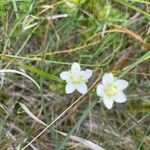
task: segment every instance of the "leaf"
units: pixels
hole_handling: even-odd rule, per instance
[[[105,149],[92,142],[83,138],[78,137],[76,136],[70,135],[69,138],[84,145],[86,147],[91,149],[92,150],[103,150]],[[55,130],[56,132],[64,136],[67,136],[67,133],[61,132],[57,130]]]
[[[0,69],[0,73],[16,73],[22,75],[27,78],[31,80],[37,87],[40,91],[40,87],[36,81],[32,78],[23,72],[15,70],[9,69],[2,69],[1,71]]]
[[[23,103],[19,103],[23,110],[33,119],[39,123],[45,126],[47,126],[44,122],[39,119],[26,107]]]
[[[6,114],[10,116],[10,114],[6,107],[1,103],[0,104],[0,108],[2,108],[6,113]]]
[[[115,1],[124,5],[142,14],[149,19],[150,19],[150,14],[147,13],[139,8],[134,6],[134,5],[131,4],[131,2],[129,2],[122,0],[115,0]]]
[[[32,15],[27,15],[29,16],[26,16],[22,24],[22,31],[25,31],[37,25],[39,25],[37,24],[39,23],[34,21],[39,19],[38,18]]]
[[[32,72],[33,73],[37,73],[39,75],[49,79],[54,80],[58,82],[64,83],[65,82],[58,77],[52,74],[50,74],[41,70],[38,69],[32,66],[31,66],[20,64],[23,68],[28,70]]]
[[[150,51],[147,52],[142,56],[139,58],[134,62],[130,65],[124,68],[122,71],[121,75],[118,77],[121,78],[122,77],[130,71],[135,67],[144,61],[147,61],[145,60],[150,59]]]

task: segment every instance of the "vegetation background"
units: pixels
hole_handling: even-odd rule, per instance
[[[149,61],[150,55],[150,4],[149,0],[0,0],[0,79],[1,83],[0,96],[0,150],[18,150],[22,149],[37,150],[58,150],[62,149],[67,150],[86,150],[90,149],[97,150],[150,150],[150,65]],[[130,84],[128,88],[125,92],[128,98],[127,102],[123,104],[115,104],[112,110],[107,110],[96,95],[95,88],[97,81],[100,82],[102,75],[107,72],[112,72],[117,76],[121,77],[127,80]],[[88,85],[91,89],[87,94],[82,96],[76,92],[67,96],[64,91],[65,83],[58,77],[63,70],[68,70],[73,62],[79,62],[84,70],[86,68],[92,69],[94,73]],[[74,103],[70,108],[69,106]]]

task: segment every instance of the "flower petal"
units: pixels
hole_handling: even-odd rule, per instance
[[[102,83],[105,85],[108,85],[106,84],[110,83],[114,81],[114,75],[111,73],[108,73],[104,74],[104,75],[102,79]]]
[[[101,84],[100,83],[97,87],[96,91],[98,96],[102,97],[104,94],[103,90],[104,86]]]
[[[120,79],[121,80],[117,80],[115,81],[115,85],[116,85],[118,89],[122,90],[128,87],[128,82],[126,80]]]
[[[73,92],[74,92],[75,88],[75,86],[73,84],[69,83],[67,83],[65,89],[66,93],[69,94]]]
[[[81,70],[81,68],[79,64],[75,62],[75,63],[72,64],[71,69],[71,73],[78,74]]]
[[[114,103],[113,99],[108,97],[104,97],[103,99],[104,105],[105,105],[107,109],[111,109],[113,107],[113,103]]]
[[[81,72],[82,77],[83,75],[84,80],[88,80],[92,75],[92,70],[86,69],[88,70],[82,71]]]
[[[122,92],[118,92],[120,93],[116,93],[118,94],[113,98],[115,102],[122,103],[124,103],[127,99],[124,93]]]
[[[76,88],[81,94],[86,94],[87,92],[87,85],[84,83],[77,85]]]
[[[60,75],[61,79],[65,80],[69,80],[68,79],[70,75],[70,72],[66,71],[62,72]]]

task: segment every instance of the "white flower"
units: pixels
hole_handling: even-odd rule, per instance
[[[60,76],[64,81],[65,79],[67,83],[65,89],[66,93],[69,94],[75,91],[76,90],[80,92],[82,94],[88,93],[87,92],[87,87],[86,83],[91,76],[92,74],[92,70],[86,69],[88,70],[83,71],[78,63],[76,63],[76,62],[72,64],[71,69],[72,70],[62,72],[60,75]]]
[[[108,109],[111,109],[113,105],[114,101],[118,103],[124,103],[126,101],[126,97],[124,93],[123,92],[124,89],[128,87],[128,82],[122,79],[119,79],[115,78],[113,74],[111,73],[108,73],[104,74],[104,75],[102,79],[102,84],[99,84],[97,87],[97,95],[101,97],[102,97],[104,104]]]

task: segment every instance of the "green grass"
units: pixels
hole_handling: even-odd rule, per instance
[[[5,70],[4,83],[0,91],[0,150],[13,149],[41,149],[45,150],[54,149],[72,149],[79,150],[88,149],[82,140],[85,139],[96,144],[98,146],[110,150],[131,149],[148,150],[150,147],[149,143],[150,105],[149,101],[150,97],[150,68],[149,64],[150,56],[150,29],[149,0],[116,0],[112,1],[104,0],[99,1],[95,0],[70,0],[69,4],[64,0],[55,0],[51,1],[45,0],[34,1],[30,0],[0,0],[0,62],[1,72]],[[70,95],[66,95],[64,89],[66,83],[62,81],[59,76],[62,71],[68,70],[73,62],[79,62],[83,69],[89,68],[94,72],[88,84],[88,87],[92,86],[97,79],[107,72],[113,72],[117,77],[126,79],[130,83],[128,88],[125,92],[128,98],[127,102],[123,104],[115,104],[112,110],[107,110],[97,96],[94,87],[89,91],[87,95],[82,96],[76,92]],[[48,127],[43,126],[29,115],[21,108],[20,103],[23,103],[29,110],[33,114],[47,125]],[[23,71],[22,75],[18,74],[14,74],[12,70]],[[67,17],[60,17],[55,15],[67,14]],[[72,138],[81,139],[80,143]],[[28,17],[27,23],[23,21]],[[25,24],[28,29],[24,31]],[[54,16],[59,18],[52,19]],[[68,7],[72,4],[72,8]],[[30,141],[33,141],[29,146]]]

